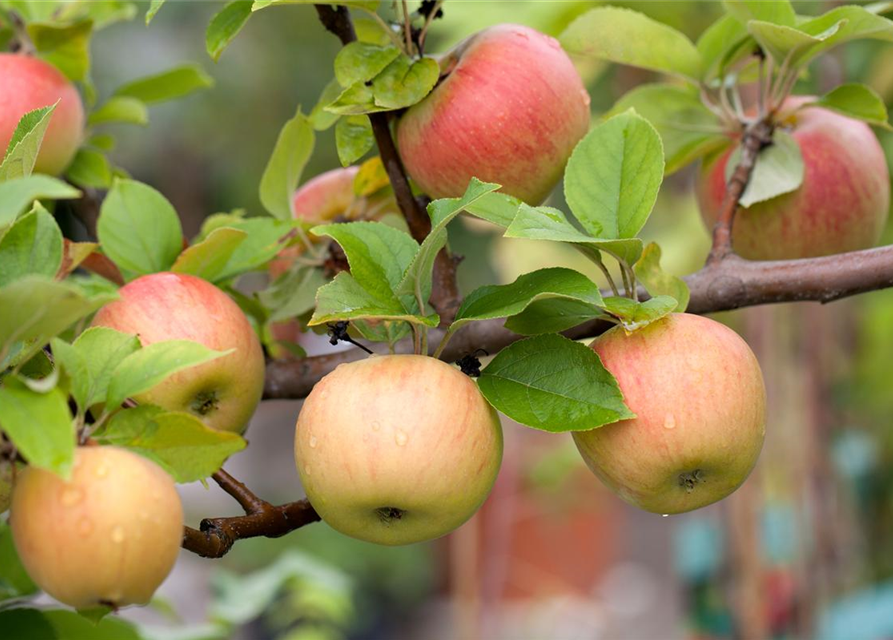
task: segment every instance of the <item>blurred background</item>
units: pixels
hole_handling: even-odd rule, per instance
[[[893,637],[893,397],[890,358],[893,348],[893,290],[821,306],[813,303],[751,309],[719,316],[746,337],[761,361],[769,394],[767,438],[760,462],[746,484],[726,501],[695,513],[663,518],[628,507],[599,484],[582,463],[569,436],[540,433],[505,422],[506,456],[496,487],[480,514],[454,534],[432,543],[401,548],[376,547],[341,536],[320,522],[277,540],[242,540],[223,560],[205,560],[185,552],[151,607],[123,611],[152,638],[283,640],[393,639],[549,639],[798,638],[873,640]],[[331,77],[338,41],[321,27],[312,7],[282,6],[257,13],[216,65],[204,51],[204,31],[221,2],[169,0],[148,29],[140,18],[100,32],[93,43],[92,75],[102,98],[122,83],[188,61],[198,61],[216,81],[213,88],[177,102],[153,107],[148,128],[121,128],[113,161],[166,195],[180,212],[187,235],[196,233],[204,216],[237,208],[259,216],[258,183],[281,126],[301,104],[308,112]],[[489,227],[460,222],[451,227],[452,250],[467,257],[459,270],[463,291],[486,282],[509,282],[522,272],[546,266],[567,265],[596,277],[590,265],[567,247],[499,238]],[[264,402],[247,434],[252,446],[229,462],[226,469],[273,503],[302,497],[290,444],[300,402]],[[478,29],[501,22],[521,23],[555,35],[593,2],[449,0],[429,36],[428,51],[441,51]],[[661,242],[666,269],[681,275],[701,267],[710,244],[692,196],[692,168],[668,179],[644,236]],[[865,82],[893,103],[893,46],[856,42],[820,59],[797,92],[822,92],[843,80]],[[628,89],[654,78],[649,72],[579,60],[596,118]],[[697,37],[722,10],[715,2],[622,2]],[[196,527],[202,517],[239,514],[237,505],[214,485],[184,486],[188,523]],[[338,165],[332,130],[320,134],[304,180]],[[817,14],[835,2],[798,2],[798,13]],[[893,136],[878,131],[890,159]],[[549,204],[563,206],[559,187]]]

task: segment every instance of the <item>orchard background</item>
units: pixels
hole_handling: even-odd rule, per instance
[[[440,53],[493,24],[518,23],[555,37],[567,48],[590,98],[591,133],[610,115],[644,132],[643,115],[663,138],[639,167],[643,176],[662,154],[668,171],[640,238],[660,243],[660,265],[636,272],[650,295],[672,295],[669,307],[628,313],[615,304],[590,313],[569,336],[584,342],[605,330],[605,316],[630,326],[655,321],[689,294],[672,275],[692,274],[690,312],[708,313],[743,336],[760,361],[767,391],[766,437],[758,463],[740,489],[714,505],[666,518],[627,505],[591,475],[569,436],[550,414],[533,430],[511,420],[520,403],[501,406],[505,450],[496,483],[481,510],[455,532],[432,541],[391,548],[355,540],[323,524],[303,497],[292,447],[303,396],[336,364],[364,355],[347,342],[332,346],[325,334],[298,333],[269,319],[310,321],[316,288],[347,264],[326,242],[325,267],[275,287],[277,252],[299,245],[274,195],[343,164],[362,164],[379,154],[370,130],[349,99],[340,126],[323,110],[342,90],[332,80],[358,67],[335,61],[346,35],[345,9],[264,2],[0,2],[0,43],[19,54],[31,47],[77,82],[89,113],[85,149],[60,178],[70,184],[27,188],[20,207],[8,184],[30,178],[0,171],[0,280],[6,289],[0,324],[38,290],[15,291],[15,278],[36,277],[4,264],[22,242],[8,235],[39,197],[68,240],[99,241],[117,267],[92,255],[70,279],[90,302],[65,328],[34,338],[57,362],[15,362],[9,342],[2,345],[3,389],[35,394],[79,392],[65,349],[117,287],[107,279],[169,269],[142,268],[140,250],[113,238],[145,238],[162,245],[158,195],[169,201],[194,247],[218,225],[242,229],[256,243],[241,265],[226,264],[210,277],[241,303],[266,348],[265,394],[242,440],[188,421],[178,425],[194,439],[136,437],[124,427],[95,430],[100,444],[128,447],[163,465],[179,483],[186,525],[197,530],[202,519],[250,515],[253,500],[264,499],[255,533],[233,538],[225,522],[210,536],[188,531],[174,568],[148,606],[73,612],[39,591],[19,562],[9,525],[0,522],[0,637],[17,638],[572,638],[883,638],[893,636],[893,477],[890,473],[890,369],[893,259],[889,248],[793,263],[739,262],[701,220],[695,190],[697,156],[716,152],[721,131],[688,102],[671,114],[686,121],[674,130],[666,121],[691,66],[674,37],[626,14],[588,14],[602,2],[381,2],[374,21],[365,2],[347,3],[361,39],[392,21],[392,39],[402,40],[404,5],[413,13],[416,42],[432,11],[444,10],[425,30],[424,54]],[[893,144],[885,110],[893,98],[893,24],[881,22],[889,7],[879,2],[824,25],[803,48],[863,28],[792,75],[797,95],[830,96],[825,104],[870,123],[890,167]],[[449,224],[449,250],[464,257],[455,273],[461,294],[560,266],[584,274],[610,295],[609,284],[595,262],[574,244],[512,237],[478,217],[463,214]],[[784,57],[800,40],[785,23],[785,2],[610,2],[637,11],[699,43],[712,23],[730,13],[711,53],[731,67],[743,57],[730,49],[752,29],[762,37],[763,58]],[[476,354],[485,366],[517,339],[501,328],[505,315],[521,316],[519,309],[459,330],[444,352],[450,361]],[[17,475],[33,450],[47,466],[64,473],[56,444],[36,449],[1,405],[2,473]],[[753,171],[750,200],[777,199],[798,186],[796,166],[774,157]],[[793,259],[793,239],[757,238],[757,257]],[[889,224],[876,243],[845,245],[847,234],[887,218],[841,227],[835,253],[890,244]],[[559,183],[544,204],[580,215],[570,188]],[[16,160],[26,167],[42,133],[36,117]],[[795,2],[797,15],[816,16],[838,9],[838,2]],[[69,422],[89,429],[105,412],[74,407]],[[438,312],[459,301],[446,296],[435,265],[434,302]],[[122,415],[137,415],[126,382],[120,371]],[[350,338],[385,353],[369,327]],[[176,356],[196,364],[212,356],[184,346]],[[658,81],[672,85],[668,93],[629,92]],[[714,104],[720,112],[737,114],[732,92]],[[433,351],[442,333],[412,332]],[[754,153],[789,148],[777,140],[755,144]],[[592,162],[619,161],[591,143]],[[580,295],[542,288],[538,294],[580,301]],[[400,227],[400,207],[389,201],[389,223]],[[464,204],[490,195],[474,183]],[[779,23],[778,29],[746,27],[749,19]],[[756,66],[733,70],[752,86]],[[380,182],[385,171],[372,160],[366,171]],[[632,276],[609,265],[618,286]],[[350,319],[343,309],[330,310],[330,320]],[[412,350],[412,337],[402,337],[397,350]],[[73,537],[50,519],[45,529]],[[492,210],[511,205],[494,198]]]

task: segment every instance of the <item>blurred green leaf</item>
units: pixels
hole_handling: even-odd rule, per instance
[[[546,334],[517,342],[502,350],[483,370],[478,382],[481,391],[490,404],[513,420],[534,428],[552,432],[588,430],[634,416],[625,405],[615,378],[603,366],[599,358],[592,349],[556,334]]]
[[[135,80],[119,87],[115,92],[114,96],[134,98],[149,105],[183,97],[196,91],[214,86],[214,80],[198,65],[189,64],[176,67],[160,73]]]
[[[269,287],[258,294],[259,299],[270,311],[269,322],[276,322],[296,317],[305,313],[314,308],[316,291],[328,281],[321,269],[303,266],[290,270],[275,280]]]
[[[746,208],[753,205],[796,190],[802,184],[804,173],[803,157],[798,143],[791,135],[777,128],[773,135],[772,144],[759,151],[751,177],[740,200],[740,205]],[[727,159],[725,174],[726,183],[730,178],[740,159],[741,148],[737,147]]]
[[[619,320],[624,329],[628,332],[632,332],[642,328],[672,313],[678,305],[677,300],[671,296],[660,295],[643,302],[639,302],[625,297],[613,296],[604,299],[604,308],[606,312]]]
[[[0,182],[12,179],[30,176],[32,172],[48,125],[58,101],[55,104],[28,112],[21,117],[7,147],[0,169]]]
[[[725,14],[703,32],[697,42],[696,46],[703,60],[704,68],[702,76],[703,80],[709,80],[722,73],[723,62],[731,51],[738,49],[744,41],[750,40],[746,27],[733,16]]]
[[[160,9],[165,2],[165,0],[150,0],[150,3],[145,15],[145,22],[147,26],[149,25]]]
[[[211,282],[215,282],[224,271],[233,254],[248,235],[246,231],[229,227],[221,227],[211,232],[204,240],[187,248],[179,255],[171,268],[171,272],[195,275]]]
[[[146,104],[137,98],[126,96],[112,96],[100,107],[89,115],[88,124],[92,126],[111,123],[119,123],[141,125],[148,125],[148,110]]]
[[[890,129],[887,110],[882,98],[868,86],[856,83],[848,83],[837,87],[817,100],[808,102],[800,107],[817,106],[832,110],[849,117],[859,119],[874,125]]]
[[[67,77],[73,81],[84,81],[88,76],[90,68],[89,43],[93,28],[93,21],[88,19],[67,25],[60,25],[52,23],[27,23],[27,32],[39,56],[55,66]]]
[[[73,199],[81,197],[80,191],[60,180],[44,175],[37,174],[26,177],[16,178],[0,183],[0,229],[8,225],[26,208],[36,199]]]
[[[169,269],[181,251],[183,240],[180,222],[175,209],[164,196],[150,186],[131,180],[116,180],[103,202],[97,224],[97,233],[105,254],[120,267],[139,275],[165,271]]]
[[[93,640],[142,640],[136,628],[129,622],[117,617],[107,617],[97,624],[73,611],[59,609],[55,610],[20,608],[11,608],[0,612],[0,627],[4,632],[4,638],[11,640]]]
[[[67,178],[76,185],[83,188],[107,188],[111,185],[113,178],[113,171],[106,157],[102,152],[86,147],[81,147],[66,171]]]
[[[292,203],[294,192],[299,182],[303,170],[313,151],[315,138],[312,126],[299,108],[295,116],[284,125],[279,135],[272,154],[263,174],[260,185],[260,199],[267,211],[277,218],[287,220],[292,219]]]
[[[793,8],[789,0],[723,0],[726,11],[741,23],[746,25],[749,20],[757,20],[790,27],[795,26],[797,19]]]
[[[534,300],[522,312],[508,318],[505,323],[505,328],[517,334],[531,336],[549,333],[561,332],[597,318],[605,316],[601,309],[586,302],[570,298],[545,297],[539,300]]]
[[[336,79],[332,79],[323,90],[317,102],[308,117],[315,131],[322,131],[329,128],[338,121],[339,116],[326,110],[327,106],[338,98],[342,91],[341,87]]]
[[[22,564],[15,547],[9,525],[4,522],[0,522],[0,605],[5,600],[27,596],[35,593],[40,590],[35,583],[31,580]]]
[[[39,393],[28,388],[16,379],[7,377],[0,389],[0,427],[29,465],[50,471],[65,479],[69,478],[73,462],[76,434],[66,397],[59,389],[53,389],[46,393]]]
[[[234,248],[225,266],[215,277],[215,281],[219,282],[263,267],[279,253],[287,244],[294,231],[295,226],[300,222],[257,217],[230,222],[229,227],[247,234],[242,242]]]
[[[40,275],[50,278],[56,275],[62,261],[63,247],[62,233],[53,217],[38,203],[32,211],[18,219],[0,239],[0,288],[26,275]]]
[[[684,312],[687,307],[690,296],[690,291],[685,281],[678,277],[663,271],[660,265],[661,255],[661,249],[657,244],[652,242],[646,246],[641,257],[634,265],[635,274],[652,296],[670,296],[678,302],[673,312]]]
[[[247,22],[252,12],[253,0],[233,0],[228,3],[211,19],[206,32],[206,49],[208,53],[215,61],[219,60],[220,56],[238,34]]]
[[[357,115],[355,116],[346,116],[339,119],[335,128],[335,134],[337,153],[342,166],[347,167],[363,157],[374,146],[374,139],[371,124],[367,115]]]

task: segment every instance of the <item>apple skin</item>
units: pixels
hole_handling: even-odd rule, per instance
[[[440,64],[446,76],[424,100],[408,109],[398,122],[396,132],[400,154],[409,174],[422,190],[433,198],[458,197],[464,193],[472,177],[502,185],[502,191],[533,205],[542,203],[559,180],[573,148],[588,131],[590,119],[589,96],[572,62],[555,39],[524,26],[504,24],[483,30],[457,46]]]
[[[30,111],[48,106],[60,101],[52,115],[34,167],[35,172],[58,175],[69,165],[82,141],[85,120],[82,102],[76,89],[56,67],[36,58],[22,54],[0,53],[0,86],[4,87],[0,93],[0,157],[5,152],[21,117]]]
[[[877,244],[887,219],[890,197],[890,179],[884,152],[868,124],[819,107],[808,107],[787,117],[784,123],[793,125],[792,135],[799,145],[804,159],[804,183],[795,191],[738,211],[733,219],[733,249],[744,258],[759,260],[776,260],[814,257],[868,248]],[[714,226],[725,190],[725,166],[733,149],[729,149],[703,163],[699,170],[696,190],[702,217],[710,230]],[[791,110],[806,101],[807,97],[800,96],[788,99],[783,109]]]
[[[484,399],[474,382],[453,366],[427,356],[389,354],[342,365],[319,381],[305,401],[296,424],[295,460],[308,499],[325,522],[338,531],[352,537],[384,545],[402,545],[433,539],[447,534],[468,520],[487,498],[499,471],[503,447],[502,432],[497,414]]]
[[[61,602],[81,609],[105,605],[116,607],[146,603],[171,571],[178,555],[183,535],[183,510],[173,479],[156,464],[131,452],[113,447],[82,447],[76,450],[72,479],[67,482],[47,471],[31,467],[24,470],[17,479],[10,514],[10,523],[14,542],[20,558],[30,577],[49,595]]]
[[[734,331],[713,320],[689,314],[673,314],[629,335],[617,326],[596,339],[592,346],[606,367],[616,378],[627,404],[637,417],[588,431],[574,432],[574,440],[586,464],[604,483],[628,503],[653,513],[672,514],[693,510],[725,498],[743,483],[757,461],[765,435],[765,390],[760,367],[748,345]]]
[[[234,353],[176,373],[149,391],[134,398],[139,403],[154,404],[171,411],[185,411],[197,416],[211,428],[239,433],[244,431],[260,400],[263,391],[265,368],[263,352],[253,328],[237,304],[215,286],[196,276],[170,273],[156,273],[137,278],[119,290],[120,299],[105,305],[95,316],[92,325],[108,327],[123,332],[137,335],[144,346],[167,340],[191,340],[220,351],[235,349]]]

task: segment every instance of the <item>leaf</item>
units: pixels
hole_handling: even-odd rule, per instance
[[[106,404],[110,407],[119,407],[127,398],[136,396],[151,389],[173,374],[185,369],[222,357],[233,350],[222,352],[212,350],[198,343],[185,340],[170,340],[151,344],[127,356],[115,367],[108,389]]]
[[[11,179],[31,176],[46,130],[57,103],[49,106],[31,111],[21,117],[7,147],[0,169],[0,183]]]
[[[315,305],[316,291],[326,283],[327,279],[319,268],[301,267],[290,270],[275,280],[272,285],[258,294],[259,299],[270,311],[269,322],[277,322],[299,316],[313,309]]]
[[[465,208],[466,212],[472,215],[507,229],[512,224],[522,204],[521,200],[507,194],[499,192],[492,192],[483,196]]]
[[[228,222],[228,227],[246,233],[245,239],[235,247],[225,266],[219,274],[215,277],[215,281],[219,282],[263,267],[271,260],[286,246],[295,226],[300,223],[293,221],[286,221],[265,217],[258,217]]]
[[[183,238],[179,219],[173,207],[165,197],[150,186],[131,180],[116,180],[103,202],[97,224],[97,233],[104,253],[120,267],[140,275],[165,271],[169,269],[182,249]]]
[[[221,227],[213,231],[202,241],[189,247],[179,255],[171,268],[171,272],[190,274],[200,277],[211,282],[215,282],[226,267],[235,251],[248,235],[246,231],[229,227]]]
[[[332,79],[323,90],[317,102],[308,117],[308,118],[315,131],[322,131],[327,129],[337,122],[340,116],[327,110],[326,107],[338,98],[342,91],[342,88],[336,79]]]
[[[84,331],[71,346],[60,340],[52,340],[53,354],[66,370],[74,383],[72,393],[81,409],[85,410],[106,399],[110,382],[114,371],[123,360],[140,349],[140,340],[135,336],[104,327],[93,327]]]
[[[223,52],[246,24],[252,13],[252,0],[233,0],[228,3],[211,19],[206,32],[206,50],[216,63]]]
[[[16,178],[0,183],[0,229],[11,223],[25,208],[29,207],[34,200],[46,198],[53,199],[75,199],[81,196],[80,191],[60,180],[44,175],[35,174],[27,177]]]
[[[31,595],[39,591],[38,587],[29,577],[19,557],[15,547],[10,526],[4,522],[0,522],[0,604],[5,600]],[[13,473],[9,466],[6,470],[0,469],[0,476]],[[3,626],[4,630],[8,631],[7,627]]]
[[[4,637],[9,639],[74,640],[141,640],[143,636],[139,633],[133,624],[117,617],[107,617],[97,624],[73,611],[60,609],[55,610],[22,608],[10,608],[0,612],[0,626],[4,631]]]
[[[694,45],[685,35],[636,11],[618,7],[599,7],[581,15],[566,28],[559,38],[562,45],[569,53],[590,56],[609,61],[676,75],[689,80],[700,79],[702,63],[701,57]]]
[[[335,99],[324,107],[325,112],[336,115],[359,115],[387,111],[391,109],[374,104],[373,89],[364,83],[358,82],[340,92]]]
[[[89,115],[87,124],[93,126],[111,123],[119,123],[141,125],[148,125],[148,109],[144,102],[136,98],[128,96],[112,96],[100,107]]]
[[[29,23],[26,28],[31,41],[34,45],[39,56],[56,67],[69,79],[73,81],[84,81],[88,76],[90,67],[89,48],[89,42],[93,27],[93,21],[88,19],[65,25],[46,23]]]
[[[875,14],[860,6],[849,5],[837,7],[816,18],[800,23],[797,27],[805,33],[818,37],[833,31],[830,36],[822,38],[822,42],[809,50],[808,55],[804,55],[800,61],[801,65],[818,55],[840,44],[857,39],[869,39],[893,42],[893,23],[888,19]]]
[[[690,296],[690,291],[684,280],[671,274],[665,272],[660,268],[661,250],[657,244],[652,242],[646,246],[640,259],[634,264],[635,276],[643,283],[650,295],[655,296],[669,296],[676,300],[678,304],[672,311],[682,313],[687,307]]]
[[[160,73],[135,80],[121,86],[114,92],[114,96],[135,98],[148,105],[184,97],[196,91],[214,86],[214,81],[199,65],[189,64],[175,67]]]
[[[158,463],[179,483],[194,482],[208,477],[218,470],[229,456],[244,449],[247,444],[243,438],[236,434],[212,429],[196,417],[184,412],[166,412],[152,405],[146,405],[122,411],[115,415],[98,439],[103,442],[132,450]]]
[[[816,46],[835,35],[841,26],[841,22],[831,25],[824,31],[816,35],[811,35],[798,28],[778,25],[761,21],[752,21],[747,24],[748,31],[754,38],[763,50],[768,53],[780,64],[787,60],[790,68],[795,68],[806,63],[815,55],[810,53],[818,48]]]
[[[631,238],[636,236],[650,215],[659,191],[664,170],[664,157],[660,136],[648,121],[631,110],[612,117],[591,130],[576,147],[567,164],[564,182],[566,199],[575,216],[594,237],[601,239]]]
[[[482,372],[478,383],[481,391],[490,404],[513,420],[534,428],[552,432],[588,430],[621,420],[635,417],[623,403],[622,395],[615,379],[603,366],[598,356],[592,349],[555,334],[547,334],[516,342],[500,352]]]
[[[602,299],[599,289],[589,278],[573,270],[564,268],[546,268],[520,276],[512,284],[483,286],[473,291],[464,299],[450,328],[451,332],[472,321],[514,316],[520,314],[532,304],[539,301],[556,298],[581,302],[591,307],[601,305]]]
[[[383,163],[380,156],[374,156],[360,165],[360,167],[354,179],[352,187],[354,194],[358,196],[367,196],[372,195],[390,186],[390,181]]]
[[[114,299],[117,295],[103,294],[89,297],[75,285],[67,282],[56,282],[36,276],[27,276],[0,288],[0,333],[0,353],[14,342],[33,342],[35,349],[39,349],[57,335],[82,318],[92,313],[108,301]]]
[[[62,234],[54,218],[39,203],[33,211],[18,219],[0,240],[0,288],[27,275],[38,275],[52,277],[56,275],[62,260],[63,241]]]
[[[871,124],[889,129],[887,109],[881,97],[868,86],[856,83],[848,83],[837,87],[817,100],[805,103],[800,109],[806,108],[810,106],[817,106],[832,110],[849,117],[859,119]]]
[[[732,50],[736,50],[740,47],[743,41],[751,39],[747,32],[746,27],[733,16],[725,14],[703,32],[697,42],[696,46],[704,63],[702,79],[707,80],[722,75],[723,62]]]
[[[401,55],[388,65],[372,82],[372,91],[375,105],[389,109],[398,109],[411,106],[421,101],[434,87],[440,75],[440,67],[434,59],[426,57],[412,61],[406,55]]]
[[[793,8],[789,0],[724,0],[724,5],[728,13],[737,19],[740,23],[745,25],[752,20],[764,21],[779,25],[791,27],[795,26],[797,19]]]
[[[0,388],[0,427],[30,465],[56,474],[65,479],[70,476],[74,454],[76,434],[65,395],[57,388],[45,393],[38,393],[20,384],[12,384],[8,377]]]
[[[705,107],[696,94],[686,87],[657,83],[642,85],[628,92],[614,105],[608,116],[625,112],[632,108],[651,123],[660,135],[666,159],[665,175],[671,174],[697,159],[728,144],[728,137],[722,133],[717,117]]]
[[[266,167],[260,183],[260,199],[267,211],[277,218],[287,220],[292,218],[292,207],[293,195],[305,166],[314,148],[314,133],[309,121],[301,112],[299,108],[295,116],[284,125],[279,135],[271,157]]]
[[[799,145],[793,137],[781,130],[776,129],[773,135],[773,143],[760,151],[748,184],[740,200],[740,206],[747,208],[756,203],[765,201],[786,193],[794,191],[802,184],[804,173],[804,163]],[[727,183],[740,159],[740,146],[732,152],[726,164],[725,177]]]
[[[55,276],[55,280],[62,280],[67,277],[98,248],[98,243],[84,242],[73,242],[67,239],[63,238],[63,251],[62,260]]]
[[[367,115],[355,115],[340,118],[335,127],[335,134],[337,153],[342,166],[347,167],[365,155],[374,146],[374,139],[371,124]]]
[[[147,26],[149,25],[162,6],[166,0],[150,0],[149,7],[145,15],[145,22]]]
[[[607,313],[617,318],[624,330],[630,333],[646,326],[672,313],[678,306],[677,300],[671,296],[661,295],[649,299],[643,302],[635,301],[629,298],[616,296],[604,298],[604,308]]]
[[[80,187],[107,188],[111,185],[113,178],[113,171],[105,155],[98,151],[85,147],[81,147],[66,171],[67,178]]]
[[[348,44],[340,50],[335,59],[334,64],[335,78],[342,87],[348,87],[356,83],[364,83],[372,80],[397,58],[401,53],[399,49],[391,45],[387,46],[380,46],[356,41]]]
[[[532,302],[523,312],[506,319],[505,328],[520,335],[537,335],[563,331],[600,317],[604,316],[602,310],[588,303],[570,298],[546,298]]]
[[[343,272],[337,274],[333,281],[317,290],[316,309],[307,326],[315,326],[331,322],[345,320],[349,321],[361,319],[405,321],[436,328],[439,320],[436,314],[425,317],[408,313],[396,298],[381,300],[374,297],[361,286],[356,281],[349,273]]]
[[[68,379],[68,392],[82,412],[86,410],[90,382],[84,355],[70,344],[58,338],[53,338],[50,343],[56,373],[64,371]]]

